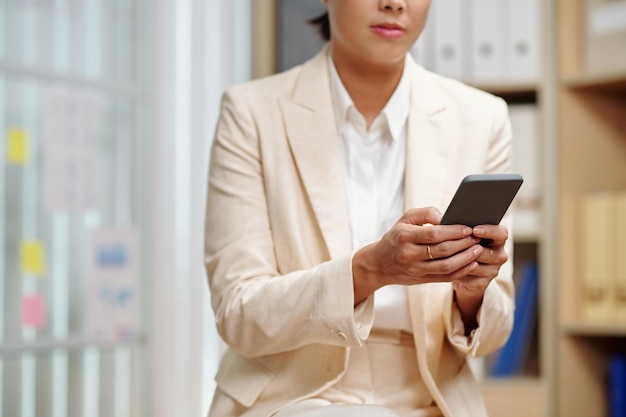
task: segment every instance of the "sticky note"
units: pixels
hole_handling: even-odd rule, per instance
[[[24,295],[22,299],[22,326],[37,329],[42,328],[45,322],[45,315],[44,300],[40,295],[34,294],[27,295]]]
[[[29,147],[28,134],[24,129],[16,128],[9,128],[7,134],[7,161],[12,164],[23,165],[29,160]]]
[[[27,241],[23,241],[21,247],[21,259],[22,273],[33,276],[43,276],[46,270],[45,257],[43,244],[38,240],[29,240]]]

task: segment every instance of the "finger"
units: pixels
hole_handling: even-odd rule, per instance
[[[473,246],[454,255],[444,258],[431,260],[427,266],[430,274],[443,276],[448,275],[458,275],[458,271],[477,261],[483,250],[483,248],[479,245],[473,245]]]
[[[493,265],[500,266],[508,261],[508,255],[506,251],[503,246],[487,246],[478,260],[479,263],[489,265]]]
[[[423,243],[438,244],[444,242],[458,240],[466,237],[470,237],[472,233],[472,229],[469,227],[461,225],[425,225],[416,228],[415,233],[416,233],[414,242],[419,243]],[[447,255],[451,254],[448,250]]]
[[[462,239],[448,240],[435,244],[434,243],[427,247],[427,253],[430,259],[437,258],[446,258],[462,251],[480,242],[479,238],[472,236],[467,236]]]
[[[472,232],[474,236],[492,241],[492,244],[498,246],[504,244],[508,238],[508,230],[505,226],[499,225],[481,225],[474,227]]]
[[[467,276],[470,278],[475,279],[484,278],[491,279],[495,278],[498,274],[500,269],[500,265],[494,265],[484,264],[477,262],[478,266]]]
[[[426,245],[427,251],[427,255],[429,260],[433,260],[436,258],[433,255],[430,244],[428,244]]]
[[[438,225],[442,216],[441,212],[437,208],[433,207],[428,207],[424,208],[415,208],[407,210],[399,221],[403,222],[416,225],[423,225],[427,224]]]
[[[448,274],[427,274],[425,277],[433,282],[454,282],[465,277],[471,276],[479,266],[479,265],[475,260],[457,270]]]
[[[494,263],[494,249],[487,247],[486,246],[481,255],[477,260],[479,263],[484,264],[490,264]]]

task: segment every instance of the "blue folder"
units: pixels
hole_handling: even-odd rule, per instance
[[[522,373],[528,354],[532,338],[532,334],[537,318],[538,294],[538,264],[535,262],[529,262],[523,266],[517,285],[515,301],[516,307],[514,314],[514,324],[511,335],[505,345],[497,352],[489,370],[488,375],[495,377],[501,377],[518,375]]]
[[[626,417],[626,356],[622,355],[617,355],[612,357],[609,363],[609,391],[610,417]]]

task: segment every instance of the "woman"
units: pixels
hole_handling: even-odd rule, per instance
[[[218,330],[228,346],[217,375],[217,388],[209,415],[213,417],[394,416],[487,416],[479,388],[467,365],[467,357],[489,355],[504,344],[512,328],[513,310],[508,216],[501,225],[443,226],[438,223],[460,180],[469,173],[505,173],[511,164],[511,132],[505,103],[500,99],[424,70],[407,54],[425,26],[430,0],[325,0],[328,14],[317,21],[329,29],[327,46],[311,60],[286,72],[231,88],[224,95],[211,156],[206,224],[206,265]],[[479,244],[481,238],[491,241],[486,248]]]

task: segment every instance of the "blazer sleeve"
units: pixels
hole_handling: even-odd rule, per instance
[[[512,330],[514,309],[513,256],[513,244],[512,215],[510,210],[500,223],[509,229],[509,237],[505,245],[505,249],[509,257],[508,261],[501,267],[498,276],[492,280],[485,292],[482,305],[478,313],[478,326],[469,337],[464,337],[464,328],[459,327],[458,311],[452,300],[445,320],[447,331],[448,339],[456,349],[472,356],[483,356],[494,352],[505,344]],[[497,98],[495,102],[494,115],[485,167],[485,173],[509,173],[512,165],[512,132],[507,105],[501,98]]]
[[[261,136],[259,127],[251,107],[249,87],[239,86],[226,91],[222,99],[221,110],[211,150],[205,223],[205,264],[218,331],[226,343],[241,355],[247,357],[270,355],[295,349],[302,346],[317,343],[344,346],[360,345],[362,337],[369,329],[360,327],[354,318],[354,304],[351,267],[351,254],[294,271],[279,273],[269,212],[270,203],[267,199],[263,165],[264,163],[260,141],[269,139]],[[373,314],[373,306],[369,306],[363,320],[367,324]],[[267,113],[279,111],[272,107],[262,110]]]

